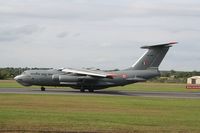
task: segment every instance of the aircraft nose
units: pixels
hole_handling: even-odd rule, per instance
[[[26,76],[24,75],[19,75],[13,78],[15,79],[15,80],[22,85],[26,86],[30,86],[31,85],[28,80],[30,79]]]
[[[21,75],[19,75],[13,78],[17,81],[19,81],[21,79],[22,81],[23,77],[22,79],[23,76]]]
[[[18,78],[18,76],[16,76],[15,75],[14,80],[17,80]]]
[[[19,75],[13,78],[19,83],[22,84],[22,82],[23,82],[25,77],[23,75]]]

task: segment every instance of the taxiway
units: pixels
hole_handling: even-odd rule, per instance
[[[34,88],[0,88],[0,94],[41,94],[48,95],[46,94],[55,95],[99,95],[116,96],[129,96],[146,97],[156,97],[173,98],[200,98],[200,93],[198,92],[158,92],[152,91],[154,92],[138,91],[125,91],[107,90],[100,90],[96,91],[93,93],[85,92],[83,93],[79,92],[79,90],[66,89],[62,88],[52,88],[48,89],[47,87],[46,91],[41,91],[40,89]]]

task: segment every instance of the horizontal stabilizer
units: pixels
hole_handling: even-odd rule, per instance
[[[169,42],[171,43],[160,44],[147,46],[143,46],[140,48],[145,49],[149,49],[157,47],[171,47],[173,44],[177,44],[179,42]]]

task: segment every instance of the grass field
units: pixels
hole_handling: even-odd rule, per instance
[[[115,96],[91,96],[47,95],[28,95],[6,94],[0,94],[0,131],[25,131],[23,132],[32,131],[38,132],[41,131],[48,131],[67,132],[71,131],[78,132],[118,132],[164,132],[162,133],[171,132],[173,133],[178,132],[184,133],[193,132],[200,132],[200,105],[198,99],[184,99],[150,98]]]
[[[77,132],[108,132],[125,133],[127,132],[144,133],[148,132],[153,133],[200,133],[200,99],[162,98],[133,97],[123,96],[81,95],[44,95],[38,94],[34,95],[26,94],[0,94],[0,132]],[[136,90],[161,91],[189,91],[181,84],[164,84],[143,83],[137,84],[123,87],[121,90],[138,91]],[[14,81],[0,81],[0,88],[11,87],[19,87]],[[120,87],[110,89],[120,90]]]

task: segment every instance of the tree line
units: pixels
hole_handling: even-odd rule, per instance
[[[5,68],[0,68],[0,80],[11,79],[12,79],[16,76],[21,74],[23,72],[27,70],[32,70],[47,69],[51,69],[49,68],[35,68],[37,67],[33,68],[27,68],[29,67],[22,68],[18,67],[20,68],[7,67]]]
[[[179,71],[171,70],[169,71],[161,71],[161,76],[153,79],[150,81],[157,82],[161,82],[176,83],[185,83],[187,82],[187,78],[195,76],[200,76],[200,71]]]
[[[180,83],[178,82],[182,83],[186,82],[187,78],[194,76],[200,76],[200,72],[198,71],[186,72],[188,71],[179,71],[172,70],[168,71],[161,71],[161,77],[158,77],[151,80],[149,81],[156,82],[173,82]],[[22,68],[18,68],[8,67],[6,68],[0,68],[0,80],[11,79],[13,79],[15,76],[19,75],[23,72],[27,70],[36,70],[43,69],[41,70],[52,69],[50,68],[36,68],[38,67],[32,68],[27,68],[29,67]]]

